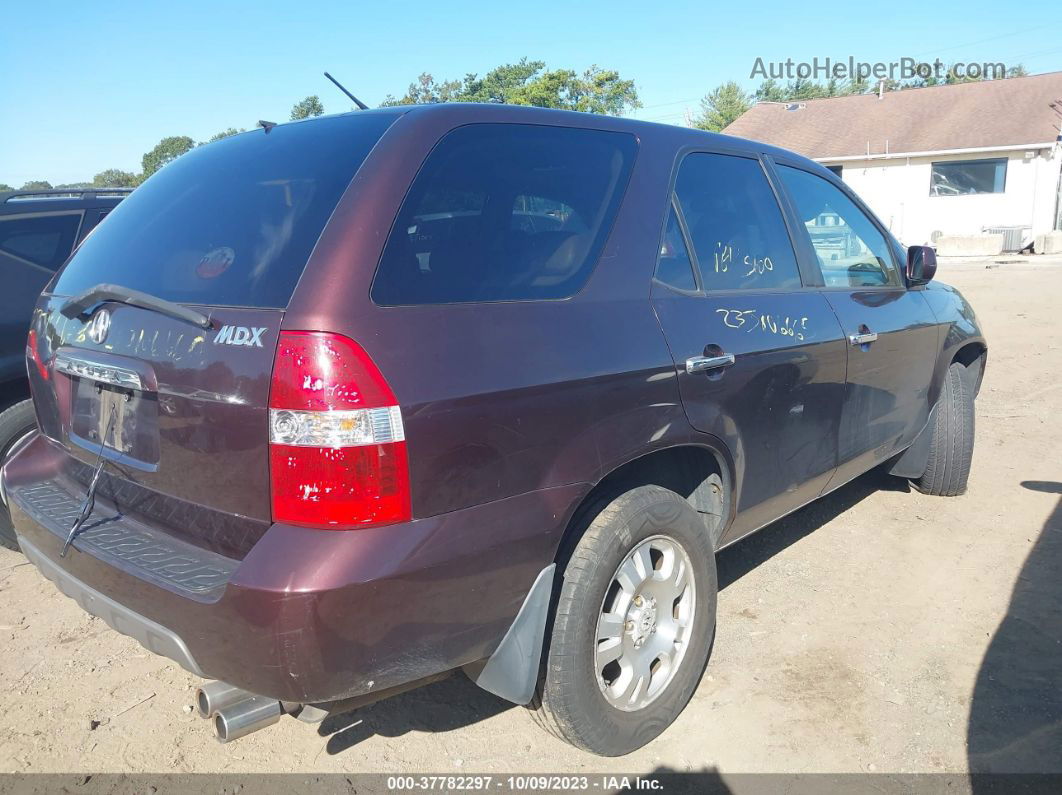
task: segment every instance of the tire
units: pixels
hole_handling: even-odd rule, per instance
[[[14,446],[27,435],[37,429],[32,400],[25,400],[11,406],[0,414],[0,465],[4,462]],[[7,505],[0,500],[0,546],[17,551],[19,548]]]
[[[714,553],[709,533],[696,511],[679,494],[657,486],[639,486],[615,498],[592,518],[564,566],[556,597],[551,626],[547,626],[545,664],[530,708],[536,721],[554,735],[580,748],[604,756],[617,756],[632,752],[661,734],[685,708],[704,672],[714,637],[718,586]],[[637,590],[621,586],[620,565],[637,566],[627,558],[637,549],[645,551],[655,571]],[[621,658],[636,661],[619,674],[621,660],[610,662],[599,673],[599,649],[621,643]],[[614,637],[599,642],[598,618],[606,608],[613,615]],[[687,564],[688,577],[674,576],[678,563]],[[652,670],[648,677],[633,685],[637,670]],[[685,642],[672,643],[672,635],[683,633]],[[662,647],[661,656],[644,665]]]
[[[915,488],[924,493],[939,496],[958,496],[966,491],[973,453],[975,425],[974,396],[968,369],[959,363],[953,363],[948,370],[936,411],[926,470],[922,476],[912,481]]]

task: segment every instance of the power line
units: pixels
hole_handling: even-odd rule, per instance
[[[701,98],[694,98],[690,99],[684,99],[671,102],[656,104],[642,107],[641,110],[646,110],[680,104],[699,101]]]
[[[1028,32],[1028,27],[1019,30],[999,35],[962,44],[954,45],[944,48],[935,48],[934,50],[916,54],[912,57],[920,57],[923,55],[928,55],[950,51],[989,42],[1022,34]]]
[[[1008,60],[1013,60],[1017,59],[1038,57],[1044,55],[1062,52],[1062,48],[1055,48],[1034,52],[1008,56],[1003,56]]]

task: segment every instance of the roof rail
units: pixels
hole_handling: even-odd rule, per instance
[[[124,196],[132,192],[133,188],[117,187],[94,187],[90,188],[62,188],[17,190],[0,192],[0,202],[32,200],[63,199],[88,199]]]

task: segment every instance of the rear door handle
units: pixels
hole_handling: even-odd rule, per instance
[[[876,341],[878,337],[877,333],[871,332],[864,332],[866,333],[861,333],[849,335],[849,343],[854,346],[859,346],[872,343]]]
[[[688,358],[686,361],[686,371],[690,374],[704,372],[729,366],[735,364],[735,357],[732,353],[715,356],[701,356]]]

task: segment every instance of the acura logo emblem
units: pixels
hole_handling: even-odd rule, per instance
[[[102,344],[105,340],[109,331],[110,321],[110,313],[105,309],[100,309],[92,318],[87,327],[87,334],[90,339],[97,344]]]

